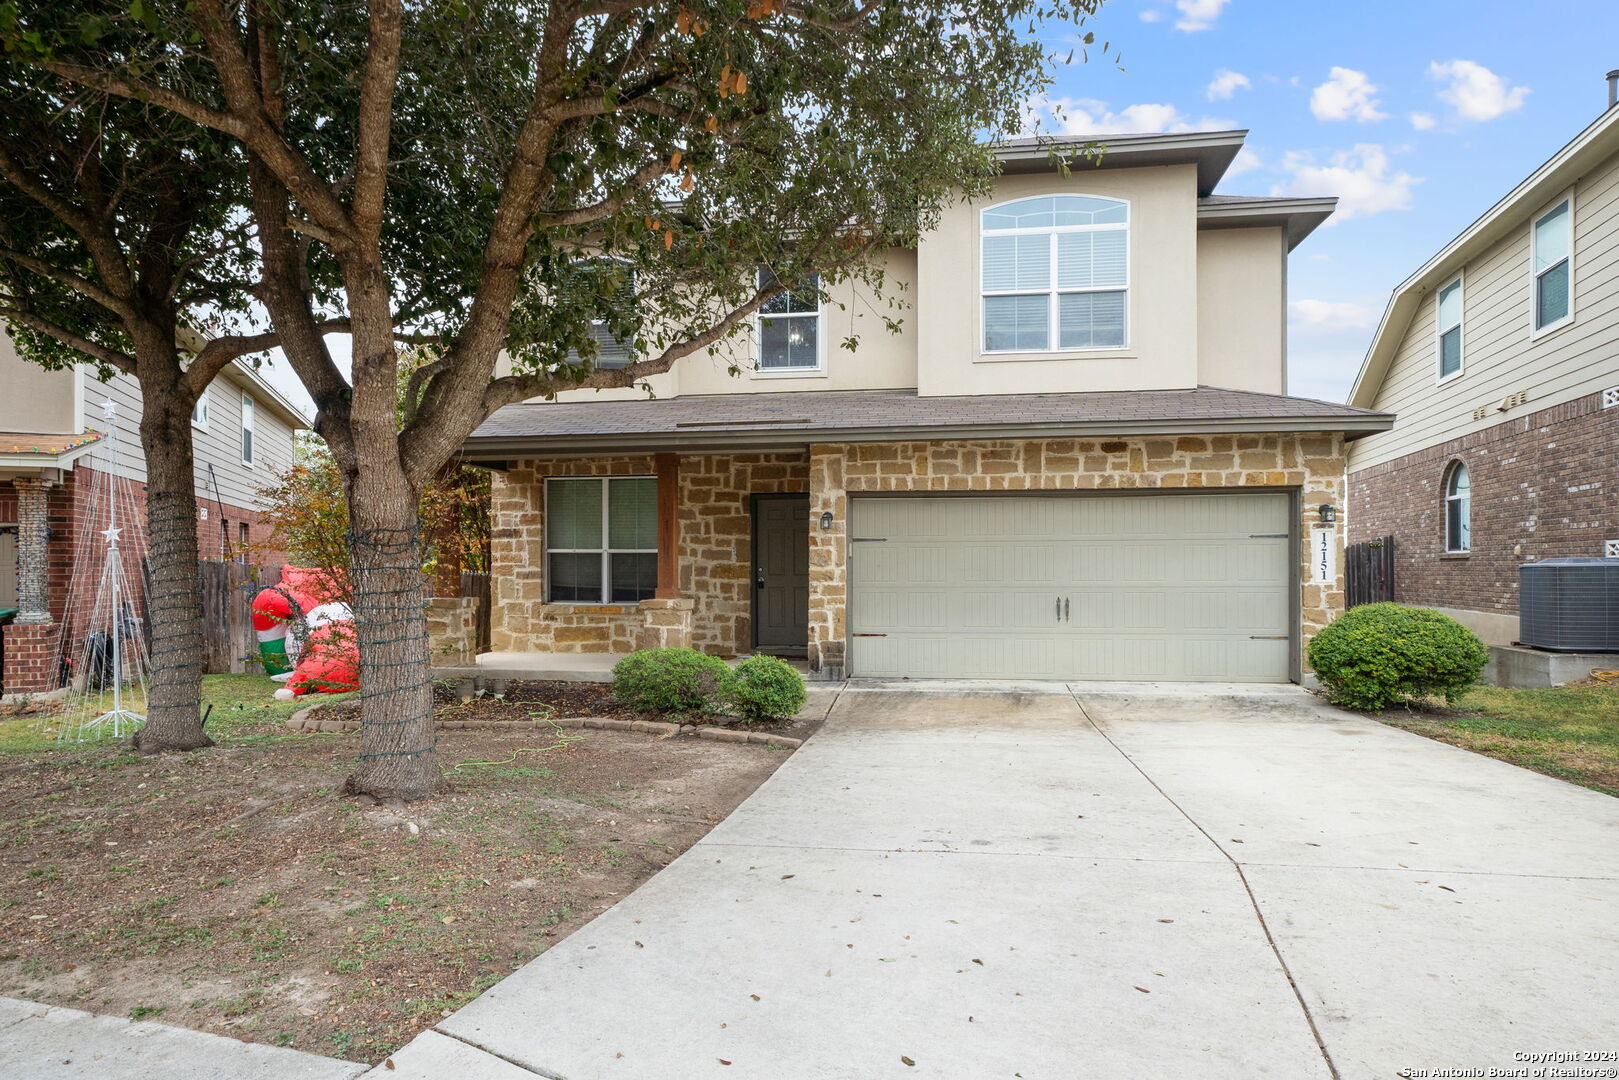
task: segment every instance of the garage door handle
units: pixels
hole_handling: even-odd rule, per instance
[[[1054,600],[1055,606],[1055,620],[1060,622],[1062,618],[1062,599],[1059,597]]]
[[[1275,534],[1250,534],[1250,538],[1290,538],[1291,534],[1289,533],[1279,533]]]
[[[889,636],[885,633],[855,633],[851,636],[858,637],[884,637]]]
[[[1250,635],[1250,640],[1288,640],[1288,635]]]
[[[1064,621],[1068,621],[1071,613],[1070,602],[1068,598],[1064,598],[1063,606],[1064,614]]]

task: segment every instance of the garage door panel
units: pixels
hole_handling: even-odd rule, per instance
[[[851,535],[883,542],[851,545],[851,674],[873,676],[1284,681],[1288,678],[1293,611],[1290,501],[1280,494],[1241,494],[1052,497],[856,498],[851,502]],[[1058,600],[1067,601],[1063,618],[1055,613]]]

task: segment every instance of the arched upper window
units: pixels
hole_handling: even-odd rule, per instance
[[[1446,474],[1444,489],[1445,547],[1447,552],[1470,552],[1470,479],[1467,467],[1459,461],[1452,464]]]
[[[1082,194],[1031,197],[981,211],[981,276],[984,352],[1056,351],[1123,347],[1127,342],[1129,218],[1128,202]]]

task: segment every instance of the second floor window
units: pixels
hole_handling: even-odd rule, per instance
[[[1538,331],[1566,320],[1571,314],[1571,198],[1565,198],[1534,220],[1532,241],[1534,329]]]
[[[253,399],[244,393],[241,400],[241,418],[242,422],[241,455],[243,463],[250,465],[254,463],[254,442],[255,408]]]
[[[192,416],[192,422],[194,426],[204,429],[208,428],[209,414],[209,403],[206,388],[194,405]]]
[[[763,371],[812,371],[820,369],[820,300],[818,275],[812,275],[793,290],[777,295],[763,305],[758,316],[759,369]],[[761,288],[768,287],[774,279],[769,270],[762,270],[759,281]]]
[[[1443,380],[1459,373],[1462,367],[1463,332],[1462,327],[1462,304],[1463,300],[1462,279],[1458,277],[1439,291],[1437,298],[1438,366],[1438,377]]]
[[[634,269],[615,259],[596,258],[584,261],[591,273],[601,275],[598,285],[610,306],[623,315],[633,315],[636,305],[636,275]],[[594,363],[595,369],[617,369],[625,367],[634,360],[632,341],[618,339],[606,320],[592,320],[590,335],[597,347]],[[578,363],[581,358],[577,351],[570,351],[568,358],[569,363]]]
[[[1123,347],[1127,340],[1129,213],[1127,202],[1091,196],[1061,195],[1025,199],[981,211],[981,276],[984,352],[1057,351]]]

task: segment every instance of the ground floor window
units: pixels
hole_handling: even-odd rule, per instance
[[[1470,551],[1470,479],[1466,465],[1456,461],[1451,467],[1447,475],[1445,490],[1445,551],[1457,553]]]
[[[614,477],[610,478],[551,478],[546,485],[547,598],[552,602],[601,603],[628,603],[653,598],[657,584],[657,480],[650,477]]]

